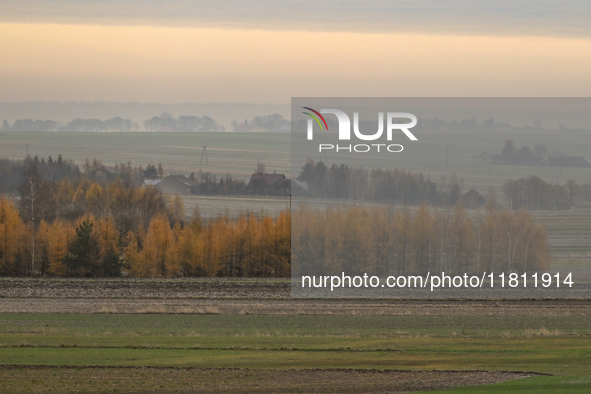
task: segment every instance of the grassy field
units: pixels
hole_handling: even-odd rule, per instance
[[[135,367],[252,369],[255,374],[270,370],[351,369],[429,371],[517,371],[546,373],[558,376],[538,376],[488,387],[477,386],[460,392],[537,392],[542,385],[549,392],[576,393],[591,389],[591,317],[550,318],[542,317],[512,318],[494,317],[410,316],[303,316],[195,315],[5,314],[0,317],[0,365],[22,366],[17,370],[24,384],[31,392],[60,391],[75,380],[77,389],[83,392],[94,392],[98,374],[83,382],[88,367],[128,367],[133,369],[118,371],[118,391],[133,392]],[[62,379],[36,380],[37,370],[24,368],[28,365],[44,366],[48,369],[66,366],[80,369],[53,372]],[[155,387],[143,384],[142,389],[181,390],[183,378],[175,382],[161,378]],[[5,367],[0,373],[0,387],[13,389],[4,392],[28,392],[14,389]],[[238,377],[226,377],[229,382]]]
[[[200,169],[222,175],[229,173],[234,176],[246,179],[253,173],[259,160],[265,163],[267,171],[275,171],[289,174],[290,158],[289,134],[259,133],[248,134],[242,133],[97,133],[55,132],[40,133],[32,132],[14,133],[1,133],[0,156],[11,158],[25,158],[28,143],[29,154],[44,157],[51,155],[55,158],[60,154],[65,158],[74,160],[77,164],[82,164],[86,158],[97,158],[107,165],[131,161],[133,165],[142,165],[162,163],[168,175],[172,169],[173,174],[183,174],[187,175]],[[202,145],[207,147],[208,166],[204,158],[201,166]]]
[[[262,213],[275,217],[282,211],[290,209],[290,201],[289,197],[248,197],[204,196],[182,196],[186,214],[189,217],[197,206],[199,208],[201,216],[207,218],[214,218],[221,213],[226,216],[235,218],[247,212],[251,212],[260,217]]]

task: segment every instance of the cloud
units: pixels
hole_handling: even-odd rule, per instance
[[[199,1],[187,0],[123,0],[119,1],[109,0],[80,1],[76,0],[3,0],[0,6],[0,22],[119,25],[138,25],[276,30],[337,31],[372,32],[403,32],[437,34],[482,35],[521,35],[587,37],[591,36],[591,2],[584,0],[567,1],[543,0],[489,0],[485,1],[463,0],[401,0],[397,1],[381,0],[364,1],[260,0],[203,0]]]
[[[442,35],[426,35],[403,33],[309,32],[137,26],[62,25],[53,24],[0,24],[0,102],[25,101],[70,101],[229,102],[288,103],[291,96],[586,96],[591,79],[591,39],[517,36],[508,37]]]

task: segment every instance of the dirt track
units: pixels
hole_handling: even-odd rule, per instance
[[[591,316],[591,304],[586,300],[401,300],[377,299],[291,299],[289,283],[285,281],[233,280],[94,280],[2,279],[0,283],[0,313],[181,313],[214,314],[352,315],[477,316]]]

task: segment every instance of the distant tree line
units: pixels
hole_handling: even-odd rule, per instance
[[[410,205],[428,204],[433,206],[452,207],[461,204],[467,208],[483,207],[487,199],[473,188],[464,193],[462,183],[453,172],[447,181],[437,183],[421,173],[414,173],[403,169],[359,168],[351,167],[345,164],[334,164],[328,167],[321,161],[308,160],[302,168],[297,180],[304,183],[306,189],[297,191],[298,195],[322,198],[331,198],[370,202]],[[573,180],[568,180],[562,185],[549,183],[536,176],[505,181],[502,191],[508,206],[512,210],[526,209],[531,210],[559,210],[570,209],[580,203],[591,203],[591,182],[579,183]]]
[[[168,112],[163,112],[160,116],[156,116],[144,122],[145,131],[151,131],[170,132],[174,131],[191,132],[222,132],[226,129],[215,121],[215,120],[208,116],[199,117],[195,116],[181,116],[177,119],[173,118]]]
[[[58,131],[91,132],[131,132],[140,131],[140,125],[130,119],[124,119],[120,117],[116,117],[106,120],[76,118],[64,125],[60,125],[57,121],[49,120],[18,119],[11,126],[5,119],[0,128],[0,132],[24,132],[31,131],[35,132]],[[169,113],[163,112],[160,116],[156,116],[143,122],[145,131],[158,132],[176,131],[181,132],[208,132],[225,131],[225,128],[209,116],[198,117],[196,116],[181,116],[177,119],[173,118]]]
[[[212,173],[200,169],[196,174],[192,172],[188,178],[196,184],[195,194],[202,195],[256,195],[279,196],[286,196],[290,195],[291,189],[291,179],[283,179],[278,181],[272,185],[267,185],[264,181],[256,182],[247,182],[243,179],[235,179],[229,174],[219,177]],[[264,164],[261,169],[260,174],[264,174]]]
[[[243,122],[232,121],[231,125],[234,132],[249,132],[254,131],[277,132],[289,132],[291,127],[289,121],[283,118],[282,114],[270,114],[272,115],[256,116],[249,122],[247,119]]]
[[[34,167],[36,172],[44,182],[42,187],[46,188],[49,183],[67,178],[73,185],[77,185],[84,178],[91,182],[96,182],[103,187],[107,187],[111,183],[119,180],[127,187],[144,185],[144,180],[163,180],[166,176],[163,164],[148,164],[145,169],[140,165],[135,167],[130,163],[119,163],[107,169],[99,159],[86,159],[80,167],[70,160],[64,160],[60,154],[55,161],[50,155],[48,159],[35,157],[22,160],[0,158],[0,194],[5,194],[11,196],[19,196],[21,186],[25,178],[25,166]],[[278,195],[282,196],[289,195],[291,181],[287,179],[282,181],[280,187],[270,187],[256,188],[252,187],[243,179],[237,179],[230,174],[219,175],[200,169],[195,173],[191,173],[188,178],[196,185],[195,193],[201,195]]]
[[[455,119],[449,120],[437,118],[417,118],[417,125],[411,130],[418,133],[423,131],[428,132],[482,132],[487,133],[501,131],[513,131],[517,132],[526,131],[541,131],[556,130],[562,132],[571,130],[584,131],[579,128],[569,128],[562,124],[553,129],[542,127],[542,122],[538,119],[534,119],[531,125],[516,126],[505,122],[496,120],[492,117],[480,120],[474,118],[464,119]],[[378,128],[378,114],[375,112],[375,120],[365,118],[359,121],[359,128],[362,133],[367,134],[374,133]],[[325,116],[329,132],[336,133],[338,130],[338,123],[333,115]],[[306,131],[306,127],[307,119],[293,120],[294,130]],[[353,122],[353,116],[349,117]]]
[[[418,133],[423,131],[432,132],[490,132],[511,130],[515,128],[506,123],[496,121],[491,117],[481,121],[474,118],[450,121],[437,118],[418,118],[416,126],[411,130]],[[359,120],[359,128],[361,132],[366,134],[373,133],[378,129],[378,116],[376,113],[375,120]],[[333,116],[324,116],[329,130],[336,133],[339,127],[338,123]],[[302,119],[294,121],[294,129],[303,131],[306,130],[306,124],[307,120]]]
[[[490,200],[485,211],[471,218],[460,204],[452,210],[437,210],[422,204],[417,210],[376,207],[363,208],[356,206],[334,209],[301,209],[293,213],[292,260],[297,275],[321,275],[346,273],[351,276],[366,273],[376,275],[425,275],[429,273],[444,272],[448,274],[480,274],[484,272],[518,272],[543,271],[547,269],[550,258],[547,236],[543,226],[534,224],[532,216],[524,209],[513,213],[506,209],[500,210],[495,207],[494,201]]]
[[[582,157],[576,157],[568,156],[560,152],[556,151],[549,152],[546,146],[537,143],[532,150],[529,146],[524,146],[519,149],[517,149],[512,140],[507,140],[505,143],[501,153],[497,154],[489,154],[485,152],[474,156],[475,159],[485,163],[511,165],[535,165],[565,167],[591,167],[591,164]]]
[[[92,119],[83,119],[77,118],[69,122],[65,125],[59,125],[58,122],[51,120],[42,120],[22,119],[16,120],[11,127],[8,122],[4,120],[0,131],[5,132],[12,131],[21,132],[32,131],[36,132],[57,131],[96,132],[116,132],[139,131],[139,125],[135,122],[129,119],[123,119],[119,117],[106,120]]]
[[[103,121],[96,119],[75,119],[68,123],[63,127],[58,130],[62,131],[92,132],[122,132],[139,131],[139,125],[135,122],[129,119],[123,119],[119,117],[117,117]]]
[[[479,192],[472,188],[467,193],[462,193],[462,183],[454,173],[450,177],[449,182],[445,185],[440,185],[421,173],[415,173],[402,169],[392,169],[351,167],[345,164],[333,164],[329,167],[322,161],[315,162],[309,158],[296,179],[307,186],[307,190],[301,192],[311,196],[321,198],[333,198],[357,201],[369,201],[379,203],[390,203],[418,205],[423,203],[436,206],[454,206],[461,203],[470,208],[481,206],[485,203],[485,199]]]
[[[59,154],[57,159],[53,159],[50,155],[47,160],[37,158],[30,158],[23,160],[14,160],[3,158],[0,159],[0,193],[7,194],[14,194],[18,193],[26,178],[31,172],[31,167],[35,168],[35,176],[47,182],[60,181],[66,178],[72,180],[77,179],[81,174],[77,165],[72,160],[66,160]]]
[[[50,120],[37,120],[33,121],[32,119],[20,119],[15,121],[11,128],[6,120],[4,120],[2,126],[1,131],[58,131],[59,127],[57,122]]]
[[[214,174],[210,172],[204,172],[200,168],[196,175],[194,172],[190,174],[189,178],[197,184],[197,194],[202,195],[245,195],[249,194],[248,186],[245,180],[241,179],[235,179],[229,174],[218,177]]]
[[[474,157],[481,161],[495,164],[518,165],[540,165],[547,161],[549,153],[547,147],[537,143],[532,150],[529,146],[524,146],[519,149],[516,148],[512,140],[507,140],[505,143],[501,153],[497,154],[489,154],[484,152]]]
[[[553,184],[546,182],[537,176],[532,176],[511,180],[507,180],[503,187],[503,193],[511,209],[514,210],[525,208],[531,210],[559,210],[570,209],[579,203],[587,203],[591,202],[591,182],[580,184],[573,180],[567,180],[563,185],[557,184]]]

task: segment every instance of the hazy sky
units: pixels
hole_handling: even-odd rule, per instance
[[[27,1],[3,0],[0,4],[0,102],[32,101],[234,102],[288,103],[291,96],[590,96],[591,81],[591,1],[387,1],[192,1],[187,0],[159,1],[122,0],[82,1]]]

